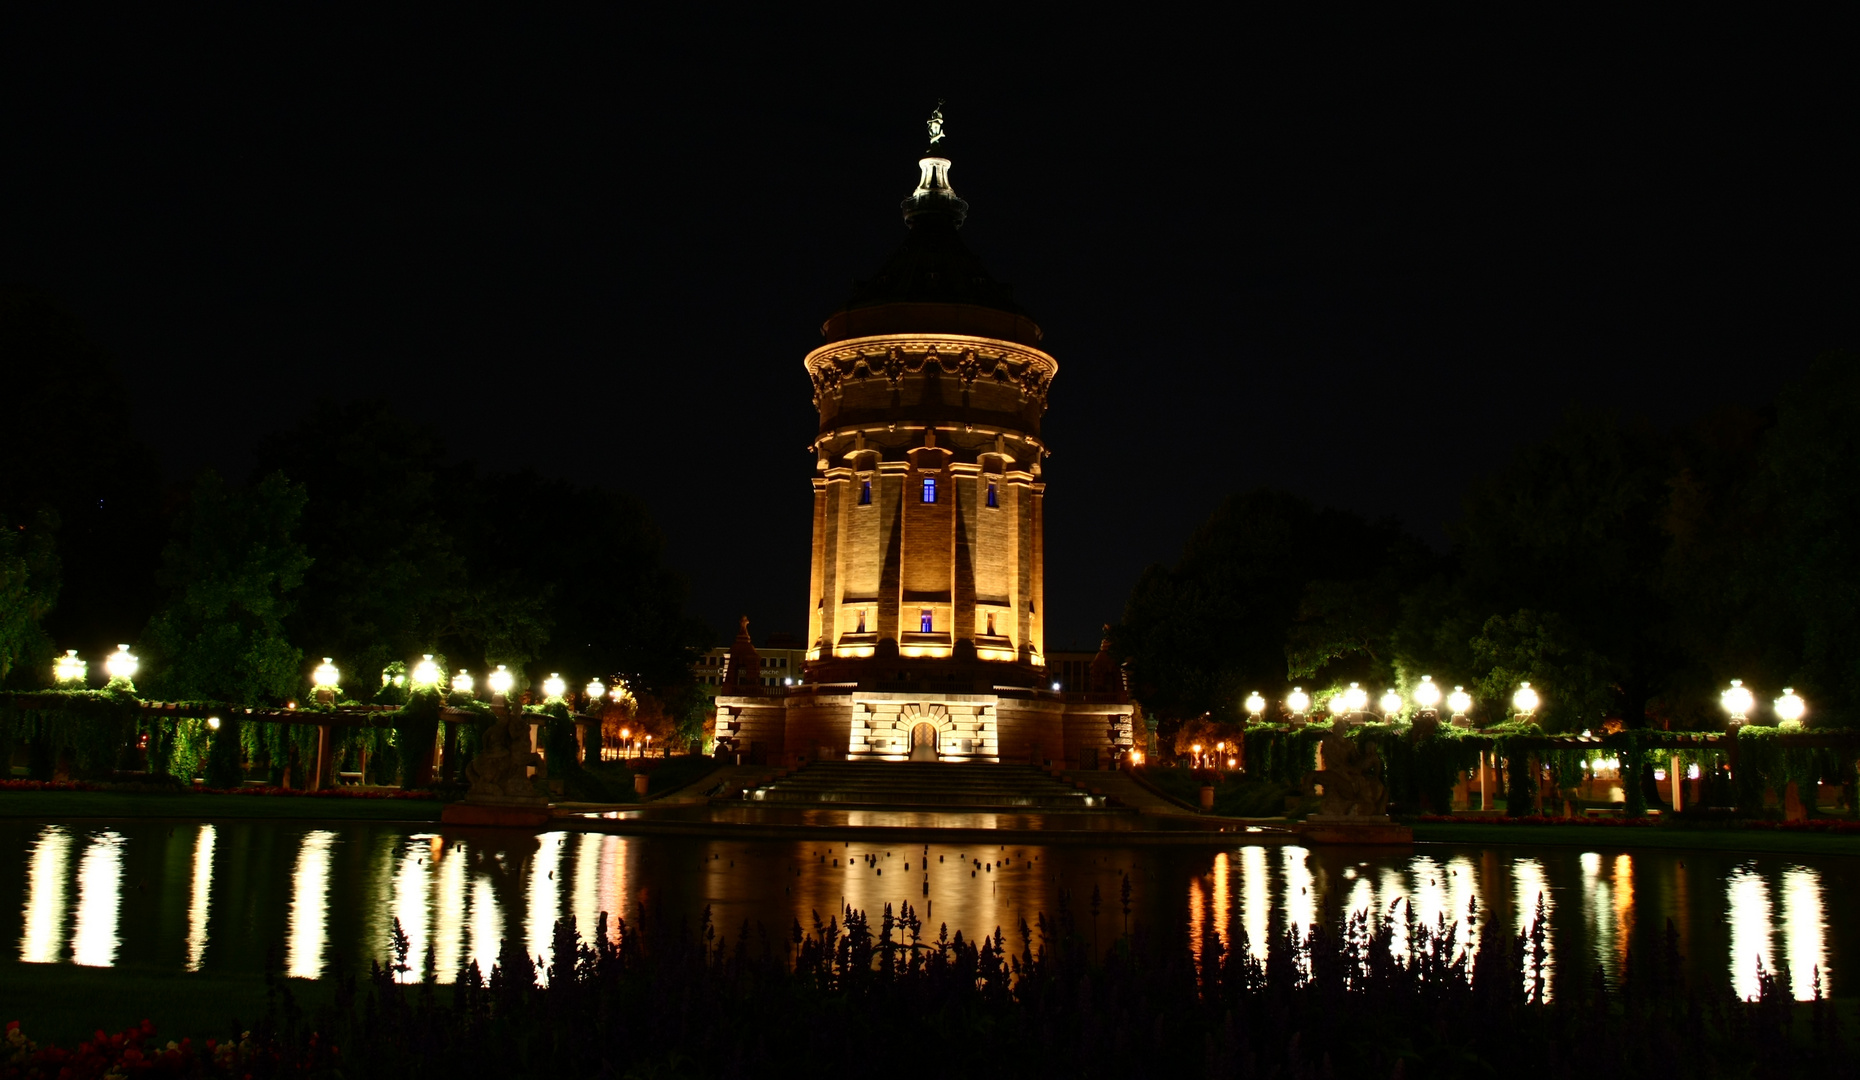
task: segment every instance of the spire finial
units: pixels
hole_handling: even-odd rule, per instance
[[[907,225],[921,214],[932,213],[948,215],[959,228],[967,214],[967,203],[955,195],[948,178],[950,162],[942,145],[947,135],[943,113],[944,101],[940,98],[927,123],[929,145],[920,161],[920,180],[912,195],[903,201],[902,208]]]

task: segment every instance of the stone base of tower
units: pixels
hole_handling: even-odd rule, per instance
[[[750,763],[791,766],[822,760],[1004,762],[1083,768],[1107,767],[1133,746],[1132,716],[1136,707],[1121,693],[1062,693],[1019,687],[997,687],[992,693],[870,690],[851,683],[762,688],[716,698],[718,742]]]

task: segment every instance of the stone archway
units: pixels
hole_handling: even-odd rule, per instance
[[[939,733],[936,725],[927,721],[920,721],[911,728],[911,744],[910,761],[939,761],[938,745],[939,741]]]
[[[910,761],[940,761],[945,738],[953,733],[954,726],[946,705],[912,703],[904,705],[900,712],[901,725],[910,733]]]

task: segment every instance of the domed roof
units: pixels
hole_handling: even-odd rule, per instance
[[[1013,298],[1011,285],[995,279],[957,234],[966,216],[969,204],[956,196],[949,182],[940,106],[930,121],[931,145],[920,162],[920,184],[901,206],[909,231],[903,243],[876,275],[856,283],[850,300],[821,326],[823,335],[830,341],[874,334],[901,332],[958,333],[1006,338],[1027,344],[1037,344],[1043,332]]]

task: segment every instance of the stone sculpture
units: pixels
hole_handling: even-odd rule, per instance
[[[1373,747],[1365,746],[1346,737],[1341,727],[1334,727],[1321,744],[1323,769],[1309,773],[1304,780],[1305,789],[1316,792],[1321,787],[1321,815],[1325,818],[1352,818],[1386,820],[1388,801],[1386,787],[1382,780],[1383,762]]]

